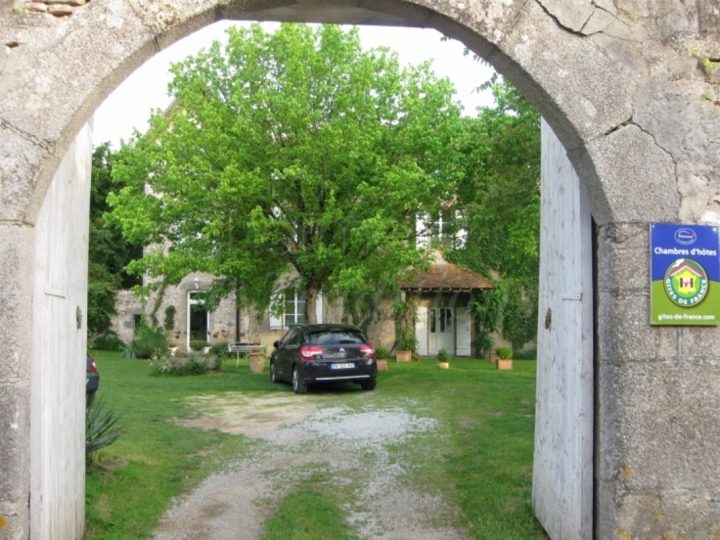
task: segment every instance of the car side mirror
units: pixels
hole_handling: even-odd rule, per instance
[[[279,341],[276,340],[273,344],[273,346],[275,349],[279,348]]]

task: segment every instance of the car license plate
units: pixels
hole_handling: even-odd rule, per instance
[[[347,363],[337,363],[331,364],[331,369],[351,369],[355,367],[355,364],[351,362]]]

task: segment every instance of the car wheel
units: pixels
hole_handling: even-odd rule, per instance
[[[307,392],[307,385],[300,380],[300,376],[298,368],[294,366],[293,370],[292,383],[293,391],[297,394],[303,394]]]
[[[270,380],[273,384],[278,382],[275,362],[271,360],[270,365]]]
[[[376,385],[376,378],[372,378],[366,381],[360,382],[362,390],[367,391],[371,391],[375,389]]]

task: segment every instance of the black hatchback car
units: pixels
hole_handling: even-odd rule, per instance
[[[284,381],[292,383],[293,391],[298,394],[305,393],[309,384],[346,381],[359,383],[363,390],[373,390],[376,385],[377,364],[374,347],[360,330],[353,326],[341,324],[320,324],[316,325],[301,325],[290,328],[281,340],[275,342],[270,361],[270,377],[272,382]]]

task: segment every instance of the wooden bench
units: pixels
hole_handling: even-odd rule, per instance
[[[228,344],[227,349],[229,353],[236,353],[236,369],[239,365],[239,359],[241,354],[245,355],[253,351],[261,349],[261,343],[235,342]]]

